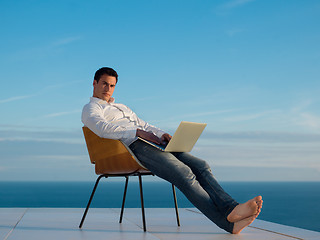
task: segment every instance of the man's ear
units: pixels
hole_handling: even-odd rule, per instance
[[[93,86],[94,86],[99,83],[95,80],[93,82]]]

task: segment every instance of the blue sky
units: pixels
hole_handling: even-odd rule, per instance
[[[119,72],[119,81],[114,94],[116,101],[128,105],[143,119],[172,133],[181,120],[203,122],[209,124],[191,153],[209,161],[215,175],[220,181],[320,181],[320,22],[320,1],[281,0],[171,1],[16,1],[0,1],[0,50],[0,84],[0,181],[26,180],[39,181],[49,180],[74,181],[95,179],[94,170],[89,161],[81,130],[82,125],[80,118],[82,108],[92,94],[93,73],[102,66],[111,66]]]

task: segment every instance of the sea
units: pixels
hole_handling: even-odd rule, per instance
[[[264,201],[262,211],[258,219],[320,232],[320,182],[220,182],[221,186],[236,200],[241,203],[258,195],[262,195]],[[0,182],[0,213],[2,208],[85,208],[95,182]],[[94,208],[121,208],[124,185],[124,181],[109,179],[101,180],[91,205]],[[145,207],[150,208],[169,208],[174,207],[171,184],[164,181],[156,181],[148,180],[143,182],[143,188]],[[140,207],[139,183],[133,179],[129,181],[126,203],[126,208],[135,208]],[[193,206],[179,190],[177,191],[178,206],[182,208],[192,208]]]

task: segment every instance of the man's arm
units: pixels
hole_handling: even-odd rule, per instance
[[[102,110],[99,106],[99,105],[92,104],[91,106],[87,104],[83,109],[82,116],[82,121],[84,124],[86,126],[92,131],[99,136],[104,138],[117,139],[123,140],[124,139],[134,139],[136,134],[136,127],[128,127],[116,125],[109,122],[104,118]]]
[[[100,137],[123,140],[130,139],[134,140],[135,137],[139,137],[158,144],[166,144],[171,140],[171,136],[160,129],[153,126],[138,118],[136,114],[130,109],[124,105],[117,105],[122,108],[121,111],[128,111],[131,118],[135,119],[139,126],[130,126],[132,127],[124,126],[120,126],[107,121],[102,108],[99,104],[89,103],[83,108],[82,117],[82,121],[84,124],[86,126]]]
[[[136,136],[144,139],[155,143],[161,145],[165,145],[170,141],[172,137],[167,133],[164,134],[160,137],[162,138],[157,137],[156,135],[151,132],[149,132],[139,129],[137,129],[136,134]]]

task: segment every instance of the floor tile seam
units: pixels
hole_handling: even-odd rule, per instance
[[[141,226],[128,218],[125,216],[125,213],[123,213],[123,219],[126,219],[128,221],[142,230],[143,230]],[[115,209],[111,209],[116,213],[118,213]]]
[[[278,232],[266,229],[253,226],[247,226],[250,228],[257,229],[259,230],[268,232],[284,236],[289,237],[291,238],[300,240],[304,240],[305,239],[301,238],[290,235]]]
[[[248,228],[258,229],[259,230],[268,232],[284,236],[289,237],[294,239],[303,240],[305,239],[294,236],[286,234],[279,232],[274,231],[266,229],[253,226],[248,226]],[[203,213],[196,211],[198,210],[186,209],[187,210],[194,213],[201,214]]]
[[[26,213],[29,209],[28,207],[23,213],[16,223],[6,236],[5,235],[4,240],[7,240],[17,226],[20,222]]]
[[[125,219],[132,224],[136,226],[144,233],[152,236],[156,239],[157,239],[161,240],[162,239],[158,237],[151,232],[148,231],[148,228],[146,232],[143,232],[143,228],[138,224],[134,221],[129,219],[129,218],[124,215],[123,214],[123,219]],[[119,213],[115,210],[117,209],[111,208],[111,210],[117,213]],[[139,209],[138,207],[137,209]]]

